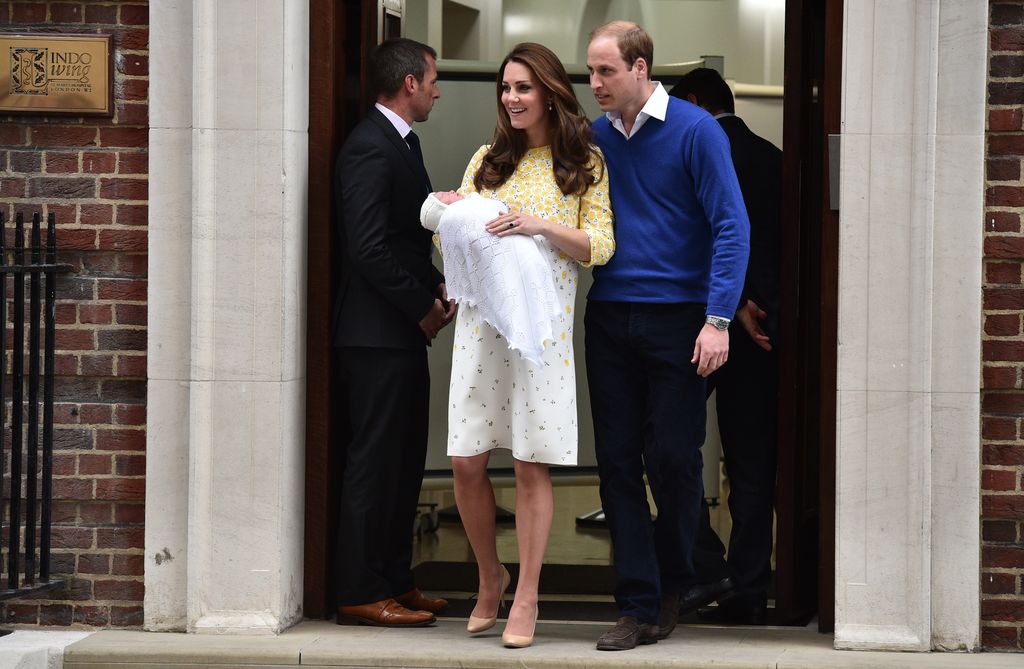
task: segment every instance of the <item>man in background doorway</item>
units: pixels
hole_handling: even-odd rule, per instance
[[[448,299],[443,278],[431,262],[431,233],[419,226],[419,207],[432,189],[424,166],[418,138],[411,129],[412,123],[426,121],[438,95],[435,51],[428,46],[405,38],[380,43],[370,57],[369,72],[377,93],[377,102],[346,140],[335,165],[336,229],[345,255],[333,322],[333,343],[339,349],[351,436],[345,455],[336,553],[338,622],[397,627],[429,626],[448,602],[423,595],[415,586],[411,569],[413,527],[425,463],[429,396],[429,377],[425,347],[455,315],[454,302]]]
[[[777,451],[779,266],[782,177],[782,152],[770,142],[754,134],[736,113],[732,89],[714,69],[700,68],[686,74],[669,93],[697,105],[714,116],[730,140],[732,158],[750,222],[750,255],[740,305],[730,327],[730,362],[708,377],[708,394],[717,389],[716,406],[726,471],[730,485],[728,502],[732,521],[728,552],[711,526],[708,505],[703,502],[693,559],[698,583],[682,596],[681,614],[698,610],[700,619],[737,624],[765,624],[767,591],[770,581]],[[700,609],[717,599],[718,607]]]
[[[592,92],[605,115],[594,122],[594,137],[607,162],[616,237],[616,253],[608,264],[595,270],[586,313],[586,353],[602,503],[612,538],[619,621],[596,642],[599,650],[626,650],[667,637],[677,622],[680,594],[695,584],[691,555],[703,496],[701,456],[706,417],[705,377],[723,365],[729,354],[728,326],[741,296],[748,251],[748,222],[724,132],[706,112],[669,96],[660,84],[649,79],[654,47],[650,34],[632,22],[614,21],[593,31],[586,56]],[[645,470],[658,511],[657,522],[652,525],[644,478]]]

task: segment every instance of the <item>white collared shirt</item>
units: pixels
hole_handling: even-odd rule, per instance
[[[628,134],[621,119],[621,113],[617,111],[605,112],[610,124],[628,139],[637,133],[647,120],[652,117],[664,122],[670,97],[660,82],[654,82],[656,86],[636,118]]]
[[[403,139],[411,132],[412,128],[404,119],[388,108],[378,102],[374,105],[391,123],[395,128]]]

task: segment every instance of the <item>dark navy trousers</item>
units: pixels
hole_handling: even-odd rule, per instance
[[[696,365],[690,362],[696,338],[704,324],[705,304],[657,304],[589,301],[585,321],[586,355],[602,504],[611,534],[617,582],[615,596],[622,616],[633,616],[643,622],[657,624],[662,593],[680,592],[694,583],[693,550],[703,496],[701,447],[705,437],[706,405],[706,381],[696,373]],[[643,476],[646,471],[657,510],[657,520],[652,523]]]

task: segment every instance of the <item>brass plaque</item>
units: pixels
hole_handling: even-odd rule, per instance
[[[0,56],[3,60],[3,66],[0,70],[0,113],[22,113],[43,114],[58,113],[80,115],[113,115],[113,97],[111,55],[111,35],[84,35],[66,36],[44,35],[0,35]]]

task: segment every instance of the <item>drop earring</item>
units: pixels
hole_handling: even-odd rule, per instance
[[[553,104],[550,100],[548,103],[548,111],[551,111],[553,108]]]

